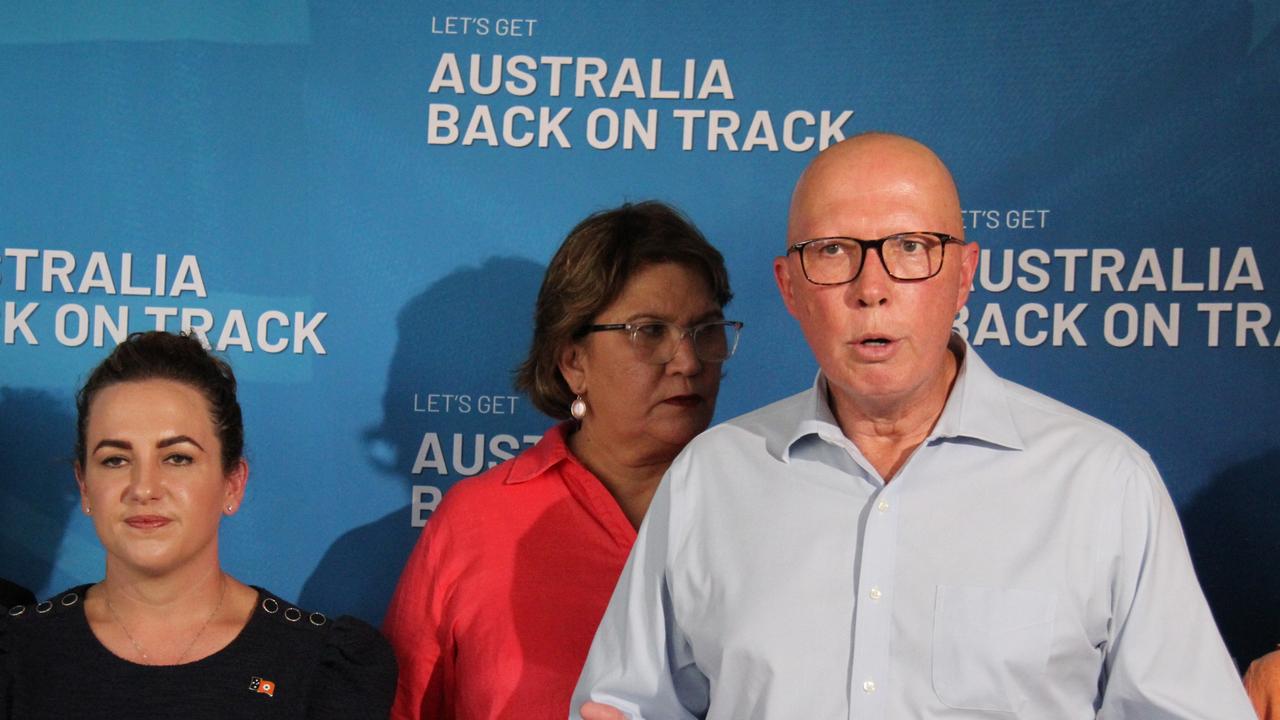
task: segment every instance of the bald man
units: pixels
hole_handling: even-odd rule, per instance
[[[791,205],[786,252],[773,263],[777,286],[821,367],[811,389],[705,432],[672,464],[655,497],[595,639],[571,706],[585,718],[842,718],[895,720],[947,718],[1189,718],[1245,720],[1254,717],[1195,578],[1173,506],[1149,456],[1124,435],[1094,418],[996,376],[951,328],[978,266],[978,246],[964,241],[959,200],[949,171],[929,148],[901,136],[867,133],[821,153],[800,178]]]

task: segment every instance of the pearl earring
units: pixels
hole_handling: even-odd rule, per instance
[[[585,401],[579,393],[570,405],[570,412],[573,418],[580,421],[585,415],[587,411],[587,406]]]

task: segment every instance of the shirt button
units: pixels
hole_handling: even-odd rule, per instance
[[[875,692],[876,688],[875,683],[871,680],[867,680],[861,685],[864,692],[869,694]]]
[[[882,513],[886,512],[890,507],[889,501],[884,500],[880,500],[877,506],[877,510]]]
[[[882,595],[881,590],[877,587],[872,587],[869,592],[869,597],[873,600],[877,600],[881,599]]]

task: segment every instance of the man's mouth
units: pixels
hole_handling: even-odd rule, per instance
[[[877,362],[888,360],[898,350],[898,344],[895,338],[887,336],[869,334],[858,338],[852,343],[852,347],[863,360]]]

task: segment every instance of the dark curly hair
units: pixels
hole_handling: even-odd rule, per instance
[[[91,373],[76,395],[77,418],[75,458],[82,466],[86,460],[86,431],[91,405],[98,392],[117,383],[155,379],[171,380],[185,384],[199,391],[209,403],[211,419],[221,445],[221,464],[225,472],[230,472],[243,455],[244,437],[242,414],[237,398],[237,382],[231,367],[223,360],[211,355],[196,337],[160,331],[133,332],[110,353]]]

